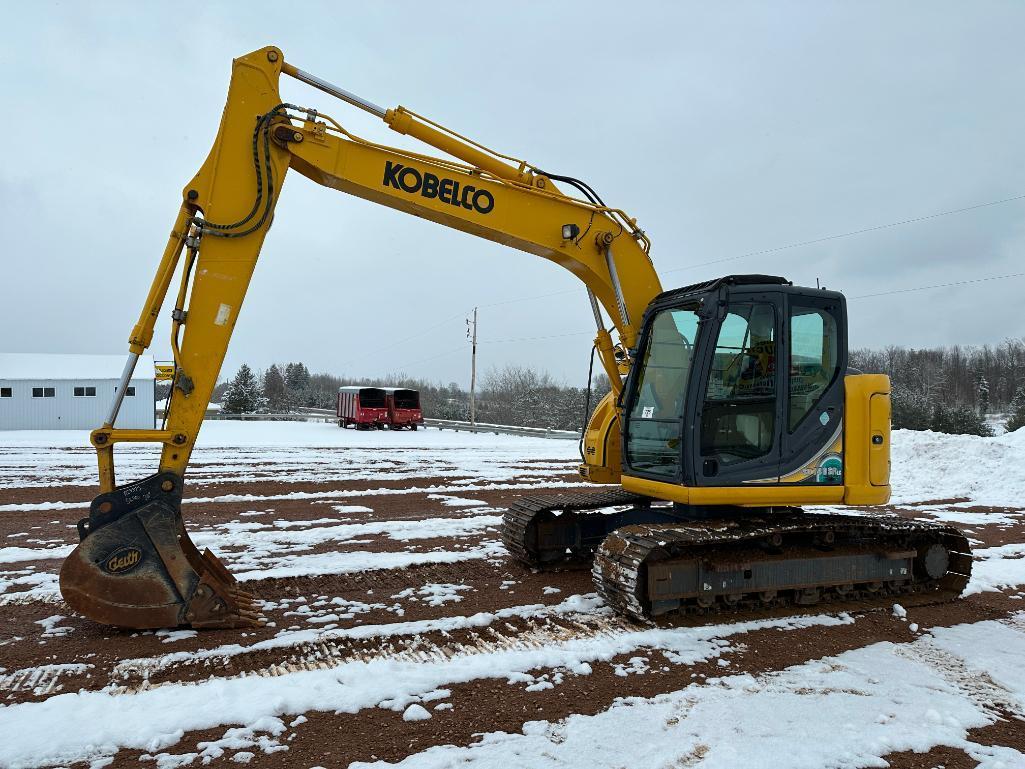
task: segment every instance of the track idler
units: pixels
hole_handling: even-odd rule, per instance
[[[172,473],[161,473],[98,496],[91,504],[89,517],[78,522],[80,543],[62,564],[59,587],[66,602],[76,611],[97,622],[114,626],[137,629],[180,627],[205,628],[233,628],[256,627],[262,624],[254,596],[240,589],[236,580],[209,549],[201,553],[187,535],[181,513],[182,478]]]

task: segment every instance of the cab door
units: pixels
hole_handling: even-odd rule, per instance
[[[781,360],[784,307],[783,293],[778,291],[748,291],[731,288],[721,295],[716,321],[703,351],[700,376],[696,378],[690,404],[692,431],[689,443],[691,479],[697,486],[765,485],[778,483],[782,446],[781,440],[783,389]]]
[[[844,393],[843,376],[847,363],[846,313],[842,295],[831,292],[792,291],[786,294],[787,321],[783,337],[786,375],[784,383],[785,399],[781,465],[781,482],[786,483],[843,484],[843,454],[842,439]]]

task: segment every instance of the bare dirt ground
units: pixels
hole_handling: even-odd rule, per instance
[[[437,473],[420,465],[415,453],[382,450],[366,477],[347,477],[331,468],[353,464],[345,449],[321,450],[306,466],[300,452],[258,463],[223,452],[212,458],[200,451],[183,512],[196,541],[211,546],[263,601],[268,626],[255,630],[161,633],[116,631],[73,615],[58,597],[53,580],[93,490],[82,483],[79,457],[62,466],[65,450],[51,451],[52,468],[33,479],[38,486],[0,488],[0,546],[7,555],[0,568],[0,700],[6,706],[46,702],[69,693],[105,691],[115,698],[222,679],[290,677],[304,671],[332,671],[351,661],[433,662],[518,650],[542,650],[574,640],[617,638],[649,628],[597,611],[567,609],[566,599],[593,594],[589,571],[536,573],[505,557],[496,541],[501,508],[525,489],[555,491],[577,481],[565,451],[552,459],[498,461],[501,471],[483,480],[457,456]],[[729,675],[762,675],[884,641],[904,645],[934,628],[1012,618],[1025,608],[1025,592],[1012,587],[981,592],[942,606],[853,614],[836,623],[788,627],[754,627],[734,636],[726,629],[719,654],[689,661],[652,643],[588,660],[586,675],[543,664],[520,675],[476,675],[440,688],[434,696],[416,699],[430,715],[430,720],[404,721],[407,702],[397,701],[340,713],[331,705],[281,716],[281,727],[232,746],[217,745],[234,724],[230,718],[208,729],[187,730],[175,741],[145,749],[122,747],[97,763],[96,754],[74,766],[159,766],[193,765],[271,767],[343,767],[354,761],[399,761],[436,745],[473,745],[484,732],[519,733],[527,723],[600,713],[624,697],[650,698]],[[988,548],[1025,543],[1024,511],[979,507],[954,498],[892,508],[898,514],[932,520],[936,508],[964,516],[975,546]],[[994,723],[967,731],[970,741],[1025,750],[1025,714],[996,704]],[[884,757],[892,767],[975,767],[980,763],[959,747],[936,746],[925,753],[893,752]],[[396,566],[351,560],[363,554],[409,560]],[[683,634],[725,621],[714,618],[671,629]],[[286,564],[288,574],[260,574]],[[243,477],[231,479],[234,469],[244,465]]]

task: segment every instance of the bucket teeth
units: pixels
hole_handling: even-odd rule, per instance
[[[204,571],[200,575],[200,582],[187,606],[185,620],[193,627],[216,628],[259,627],[265,622],[258,609],[256,596],[235,586],[239,584],[211,551],[205,550],[201,562]]]
[[[205,564],[221,581],[230,585],[237,585],[237,580],[230,573],[219,559],[207,548],[203,553],[203,560]]]

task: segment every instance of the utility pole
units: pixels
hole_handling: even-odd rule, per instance
[[[473,311],[473,317],[472,322],[467,318],[467,338],[472,340],[471,369],[470,398],[469,396],[470,417],[471,425],[475,427],[475,393],[476,371],[477,333],[477,306]]]

